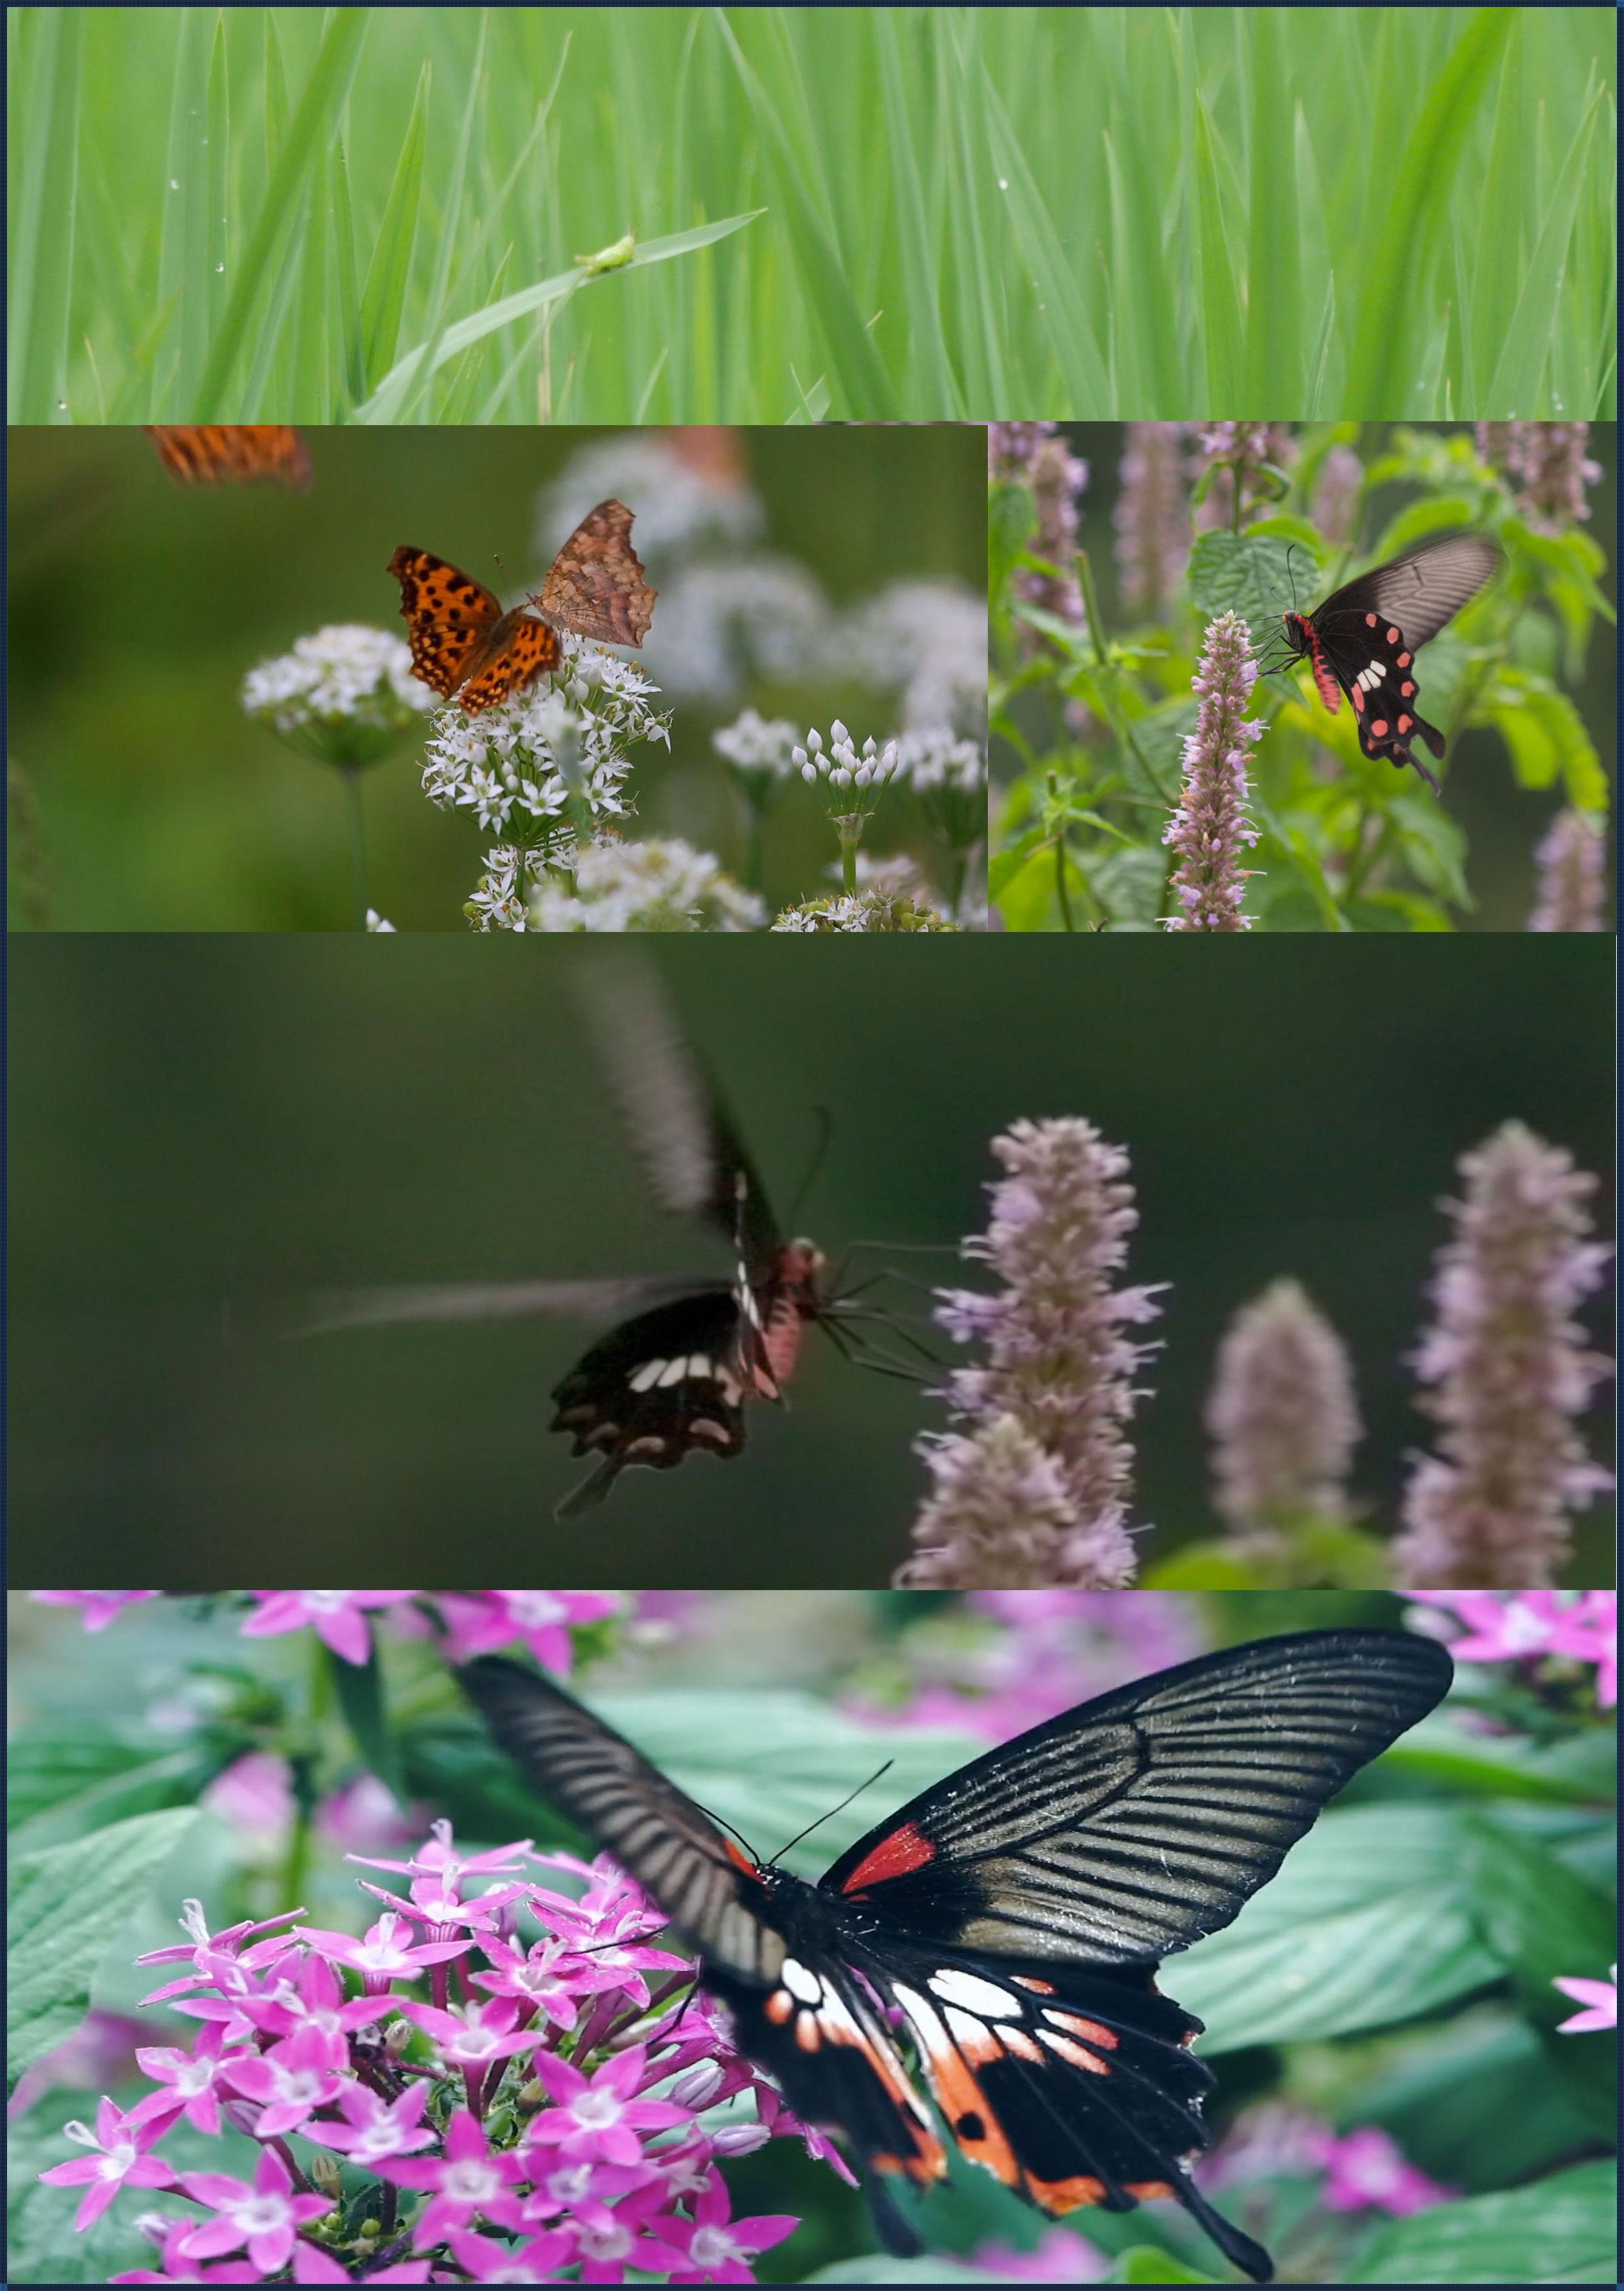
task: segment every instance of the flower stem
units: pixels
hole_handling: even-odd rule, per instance
[[[364,816],[360,773],[355,767],[340,766],[340,776],[346,788],[350,821],[354,891],[358,927],[364,931],[369,906],[366,892],[366,861]]]
[[[1057,832],[1055,844],[1057,894],[1065,928],[1068,933],[1074,933],[1076,926],[1070,904],[1066,878],[1066,848],[1064,832]]]

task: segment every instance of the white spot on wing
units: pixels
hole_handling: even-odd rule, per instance
[[[948,2006],[956,2006],[987,2018],[1018,2020],[1023,2017],[1023,2007],[1002,1989],[993,1982],[956,1968],[946,1968],[930,1976],[929,1988]]]
[[[794,1958],[786,1958],[781,1970],[781,1978],[785,1988],[800,2001],[808,2004],[817,2004],[824,1997],[824,1983],[815,1973]]]
[[[635,1392],[641,1393],[649,1389],[661,1379],[667,1364],[662,1358],[642,1363],[628,1379],[629,1387]]]
[[[682,1381],[687,1372],[687,1356],[678,1355],[667,1363],[658,1378],[658,1384],[661,1388],[670,1387]]]

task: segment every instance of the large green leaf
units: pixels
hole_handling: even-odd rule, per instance
[[[1616,1757],[1615,1740],[1610,1729],[1596,1728],[1548,1745],[1536,1743],[1524,1735],[1467,1733],[1452,1713],[1440,1709],[1412,1728],[1387,1755],[1389,1765],[1472,1795],[1508,1797],[1556,1804],[1604,1804],[1612,1797]]]
[[[1402,2042],[1389,2067],[1360,2086],[1357,2118],[1387,2130],[1407,2158],[1439,2182],[1470,2195],[1518,2186],[1585,2150],[1593,2126],[1572,2100],[1548,2045],[1522,2020],[1498,2007],[1475,2008]]]
[[[929,2254],[914,2258],[901,2258],[880,2252],[840,2262],[803,2279],[807,2283],[895,2284],[929,2285],[960,2283],[984,2285],[1000,2279],[954,2260]]]
[[[1200,614],[1210,619],[1232,610],[1247,621],[1255,645],[1274,631],[1280,615],[1290,600],[1291,584],[1288,558],[1289,543],[1274,535],[1213,531],[1199,535],[1190,556],[1187,576],[1191,594]]]
[[[191,1805],[227,1757],[202,1752],[196,1742],[158,1752],[106,1734],[71,1736],[43,1733],[20,1736],[10,1747],[7,1761],[7,1813],[10,1848],[13,1854],[28,1853],[105,1828],[117,1821],[179,1805]]]
[[[1464,1840],[1458,1813],[1435,1805],[1382,1805],[1331,1811],[1290,1853],[1279,1876],[1253,1897],[1233,1925],[1173,1961],[1163,1976],[1165,1986],[1208,2025],[1201,2049],[1209,2054],[1254,2045],[1326,2037],[1395,2023],[1435,2009],[1497,1979],[1504,1965],[1477,1927],[1475,1897],[1463,1869]]]
[[[8,1875],[8,1961],[10,2014],[7,2035],[8,2091],[26,2069],[72,2033],[89,2007],[91,1978],[116,1934],[117,1923],[134,1908],[143,1889],[198,1816],[195,1808],[156,1812],[109,1826],[78,1840],[12,1857]]]
[[[1476,2198],[1426,2211],[1383,2227],[1355,2259],[1346,2280],[1354,2283],[1611,2283],[1615,2281],[1616,2166],[1609,2161],[1587,2163],[1514,2191]]]

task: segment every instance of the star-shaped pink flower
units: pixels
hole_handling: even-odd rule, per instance
[[[1360,2126],[1344,2135],[1323,2134],[1314,2142],[1316,2157],[1328,2174],[1320,2199],[1328,2210],[1341,2212],[1374,2208],[1400,2218],[1448,2201],[1452,2191],[1435,2183],[1408,2161],[1387,2134],[1378,2126]]]
[[[432,2144],[435,2134],[421,2121],[432,2088],[429,2080],[416,2080],[396,2100],[389,2102],[365,2085],[347,2080],[338,2095],[337,2104],[345,2120],[342,2124],[325,2120],[308,2128],[309,2136],[345,2157],[359,2168],[370,2170],[390,2158],[411,2154]]]
[[[358,1666],[366,1664],[371,1653],[371,1642],[365,1612],[394,1604],[415,1596],[408,1591],[306,1590],[302,1591],[257,1591],[253,1595],[261,1604],[240,1627],[243,1636],[271,1636],[309,1627],[342,1660]]]
[[[331,1960],[347,1965],[362,1974],[367,1994],[379,1996],[395,1981],[414,1977],[420,1968],[465,1954],[470,1943],[465,1940],[417,1943],[406,1921],[398,1912],[387,1911],[369,1928],[364,1939],[322,1929],[300,1927],[300,1937]]]
[[[786,2239],[800,2223],[793,2215],[760,2215],[735,2222],[730,2215],[730,2194],[720,2174],[714,2174],[705,2190],[691,2199],[693,2219],[669,2218],[660,2222],[656,2231],[670,2253],[669,2264],[673,2283],[752,2283],[754,2258]]]
[[[642,2046],[633,2046],[610,2059],[588,2077],[573,2063],[544,2051],[537,2054],[534,2070],[556,2104],[533,2119],[527,2136],[530,2144],[555,2145],[565,2160],[595,2160],[628,2165],[642,2160],[640,2133],[664,2129],[688,2120],[686,2110],[670,2102],[636,2097],[647,2075],[647,2055]]]
[[[517,2150],[491,2151],[485,2131],[470,2112],[460,2110],[448,2120],[442,2156],[385,2161],[377,2166],[381,2177],[401,2186],[431,2192],[432,2199],[415,2224],[414,2239],[420,2248],[429,2249],[454,2229],[468,2228],[477,2215],[499,2227],[518,2231],[523,2225],[520,2205],[511,2191],[527,2175]]]
[[[233,2059],[223,2070],[223,2081],[236,2093],[260,2104],[261,2111],[254,2126],[255,2136],[262,2141],[301,2128],[316,2110],[334,2101],[344,2087],[341,2071],[349,2067],[349,2051],[342,2037],[325,2030],[308,2020],[291,2036],[271,2046],[263,2054],[245,2054]]]
[[[189,2231],[180,2248],[189,2260],[215,2257],[245,2247],[251,2263],[265,2275],[272,2275],[289,2263],[299,2228],[332,2208],[330,2199],[318,2194],[294,2195],[289,2171],[276,2150],[268,2147],[261,2154],[252,2186],[230,2175],[206,2172],[184,2174],[180,2183],[184,2191],[217,2215]]]
[[[144,2074],[165,2088],[145,2096],[130,2113],[131,2122],[147,2122],[158,2116],[173,2122],[177,2109],[200,2133],[218,2134],[221,2121],[217,2088],[222,2068],[229,2064],[222,2055],[225,2031],[218,2022],[203,2026],[189,2054],[176,2047],[138,2046],[134,2055]]]
[[[165,2160],[148,2152],[171,2126],[181,2110],[178,2101],[164,2111],[137,2122],[134,2110],[126,2115],[104,2096],[99,2104],[94,2134],[76,2119],[63,2126],[65,2135],[94,2152],[52,2166],[37,2175],[47,2185],[88,2185],[75,2217],[76,2231],[83,2232],[108,2208],[121,2186],[173,2189],[177,2183],[175,2173]]]

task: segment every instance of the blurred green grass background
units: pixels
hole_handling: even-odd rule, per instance
[[[787,1412],[759,1408],[737,1462],[628,1474],[611,1503],[569,1528],[550,1515],[576,1476],[546,1396],[593,1331],[548,1322],[402,1328],[295,1343],[222,1343],[227,1304],[248,1330],[268,1304],[328,1286],[713,1269],[726,1255],[660,1217],[618,1126],[568,986],[573,968],[607,951],[541,939],[386,939],[14,937],[12,943],[12,1564],[14,1580],[226,1586],[246,1580],[511,1579],[639,1586],[877,1587],[903,1555],[924,1476],[910,1444],[942,1411],[912,1387],[850,1368],[813,1331]],[[1147,1562],[1213,1531],[1202,1408],[1218,1339],[1235,1308],[1282,1273],[1298,1277],[1350,1346],[1366,1429],[1352,1482],[1382,1531],[1427,1429],[1407,1368],[1459,1154],[1515,1116],[1604,1176],[1596,1224],[1610,1233],[1612,944],[1604,937],[1169,940],[1152,961],[1132,937],[901,941],[883,961],[848,941],[808,955],[787,939],[663,941],[663,971],[732,1103],[781,1215],[838,1255],[855,1241],[948,1244],[983,1222],[991,1136],[1019,1115],[1084,1113],[1130,1151],[1141,1216],[1126,1278],[1170,1284],[1135,1438]],[[1605,1504],[1585,1515],[1576,1580],[1612,1580]],[[953,1282],[954,1258],[880,1250],[858,1266]],[[832,1116],[832,1142],[802,1210],[794,1197],[815,1153],[820,1106]]]
[[[139,429],[72,431],[27,426],[9,433],[11,761],[22,773],[26,831],[11,849],[14,920],[65,930],[353,928],[347,816],[337,777],[244,717],[238,698],[244,671],[328,622],[366,621],[404,638],[398,586],[383,568],[402,541],[430,549],[506,593],[545,569],[535,545],[537,494],[599,430],[340,429],[311,432],[311,491],[177,486]],[[901,578],[951,580],[985,594],[984,444],[979,430],[827,428],[740,432],[748,473],[766,511],[765,547],[807,567],[839,607]],[[430,806],[421,792],[421,744],[408,740],[363,777],[372,902],[401,929],[464,930],[461,908],[491,836]],[[745,816],[710,737],[737,712],[736,702],[678,699],[671,752],[640,750],[631,782],[642,834],[679,833],[737,868],[744,858]],[[788,900],[836,857],[823,811],[797,788],[770,826],[768,895]],[[855,679],[747,692],[769,714],[819,706],[821,726],[842,711],[860,737],[897,728],[873,719],[875,694]]]
[[[495,9],[25,9],[11,11],[11,420],[426,419],[452,422],[1058,416],[1604,415],[1615,407],[1614,17],[1603,8],[499,8]],[[529,301],[406,391],[379,386],[413,352],[446,350],[447,328],[518,294]],[[725,238],[581,282],[577,261],[631,234],[643,245],[739,220]]]

